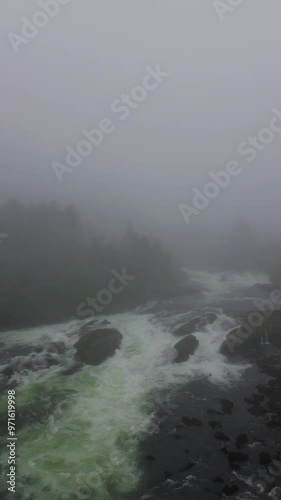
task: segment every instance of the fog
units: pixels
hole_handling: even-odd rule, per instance
[[[256,153],[254,161],[248,162],[249,155],[237,153],[239,144],[269,126],[276,109],[280,111],[278,126],[281,118],[280,85],[280,53],[281,33],[279,23],[281,8],[279,0],[271,0],[270,7],[262,0],[242,3],[218,14],[214,3],[208,0],[135,2],[129,0],[66,2],[55,16],[31,38],[16,42],[8,34],[22,35],[23,17],[31,20],[40,7],[36,1],[3,0],[0,7],[1,45],[1,180],[0,187],[1,203],[11,197],[24,201],[56,200],[60,204],[73,203],[108,238],[119,238],[130,218],[138,230],[157,237],[164,242],[175,255],[184,254],[184,245],[192,240],[195,247],[211,246],[218,237],[222,246],[237,216],[244,216],[264,239],[279,237],[280,221],[280,132],[264,136],[267,141]],[[192,214],[188,226],[179,210],[179,205],[193,206],[193,188],[202,191],[210,179],[209,172],[223,171],[231,160],[238,161],[242,169],[199,214]],[[101,120],[106,117],[113,121],[115,131],[104,135],[102,142],[76,167],[59,179],[51,165],[56,161],[66,166],[67,145],[75,149],[84,137],[81,130],[98,128]],[[122,120],[121,113],[112,112],[112,103],[142,83],[149,67],[155,70],[158,64],[166,75],[154,90],[148,91],[145,99],[128,112],[128,116]]]
[[[0,147],[0,444],[0,498],[8,498],[11,491],[20,500],[142,500],[281,499],[281,334],[281,235],[280,231],[281,143],[281,0],[0,0]]]

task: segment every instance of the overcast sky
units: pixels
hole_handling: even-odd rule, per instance
[[[236,151],[239,144],[269,125],[275,107],[281,111],[281,70],[280,63],[281,41],[281,0],[248,0],[224,13],[221,21],[212,0],[144,0],[137,2],[130,0],[72,0],[66,5],[61,5],[59,11],[34,37],[19,45],[17,55],[12,47],[11,34],[22,35],[23,17],[30,19],[41,9],[36,0],[2,0],[0,5],[1,55],[0,103],[1,173],[0,191],[1,201],[12,195],[20,199],[56,199],[62,202],[73,202],[102,222],[106,232],[110,227],[117,231],[130,216],[138,226],[149,231],[173,234],[188,231],[178,209],[179,203],[192,204],[193,188],[203,189],[210,179],[208,172],[222,170],[231,159],[243,164],[243,172],[232,179],[230,185],[213,200],[200,216],[193,216],[192,225],[207,223],[214,227],[226,227],[235,213],[244,213],[262,230],[280,231],[281,133],[275,133],[274,138],[250,164]],[[65,164],[66,146],[75,147],[83,137],[82,130],[97,128],[104,117],[111,118],[114,129],[73,172],[64,174],[60,183],[51,165],[55,160]],[[142,83],[148,65],[154,70],[158,64],[169,75],[123,120],[111,108],[112,102]]]

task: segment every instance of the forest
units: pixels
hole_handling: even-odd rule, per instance
[[[134,277],[120,293],[114,295],[113,300],[102,309],[107,314],[126,310],[157,297],[162,297],[176,293],[182,285],[179,273],[175,269],[169,256],[157,242],[149,241],[147,237],[138,235],[129,221],[123,237],[113,244],[96,235],[92,225],[85,225],[74,206],[59,207],[55,202],[25,205],[15,200],[11,200],[0,207],[0,226],[3,236],[0,247],[0,329],[31,326],[47,323],[65,321],[70,317],[77,316],[83,305],[92,300],[102,290],[106,290],[113,274],[120,273],[125,268],[127,274]]]

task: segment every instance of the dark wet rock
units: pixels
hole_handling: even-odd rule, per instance
[[[211,420],[213,421],[209,421],[208,424],[211,428],[221,428],[222,426],[220,422],[215,420]]]
[[[220,483],[220,484],[224,483],[224,482],[223,478],[219,477],[215,477],[217,478],[214,478],[213,482],[216,483]]]
[[[31,353],[33,352],[34,348],[33,346],[25,345],[12,345],[14,346],[4,348],[0,353],[0,362],[6,365],[9,361],[15,357],[22,356],[27,356]]]
[[[195,465],[195,463],[193,462],[189,462],[184,468],[180,469],[179,468],[179,472],[186,472],[193,468]]]
[[[259,360],[258,359],[258,364],[262,372],[266,373],[268,375],[281,379],[281,353],[276,353]]]
[[[253,406],[254,407],[250,407],[248,410],[252,415],[257,416],[262,416],[266,414],[267,412],[268,411],[264,408],[260,406]]]
[[[88,332],[80,338],[74,346],[77,351],[76,355],[79,360],[87,364],[94,365],[98,365],[104,362],[108,358],[114,356],[116,349],[120,348],[121,343],[123,336],[118,330],[111,328],[112,329],[106,328],[102,329],[98,329]]]
[[[261,452],[259,455],[259,459],[260,465],[267,467],[272,461],[270,454],[266,452]]]
[[[45,359],[46,367],[49,368],[52,366],[55,366],[60,364],[60,363],[59,359],[58,359],[54,357],[49,355],[50,356],[46,356]]]
[[[221,431],[217,431],[214,436],[216,438],[214,439],[225,441],[229,441],[229,437],[225,435],[226,434]]]
[[[98,320],[96,319],[92,319],[92,320],[88,322],[85,326],[90,327],[91,327],[97,324],[98,322]]]
[[[234,403],[231,401],[226,399],[222,399],[220,402],[222,406],[222,411],[226,414],[227,414],[231,415],[232,412],[234,407]]]
[[[10,378],[12,375],[13,377],[14,372],[13,368],[11,366],[7,366],[2,372],[3,375]]]
[[[208,409],[206,413],[209,415],[218,416],[223,416],[223,413],[220,411],[215,410],[211,409]]]
[[[67,368],[62,371],[61,374],[62,375],[66,376],[74,374],[78,372],[83,366],[83,364],[81,363],[74,363],[74,364]]]
[[[62,341],[56,341],[49,343],[46,347],[46,351],[49,353],[60,354],[58,355],[64,354],[66,350],[66,346],[64,342]],[[44,348],[43,349],[44,351]]]
[[[217,319],[217,315],[214,313],[208,313],[208,314],[202,317],[196,317],[191,320],[187,323],[183,325],[176,329],[173,333],[173,335],[178,336],[184,336],[189,335],[203,328],[208,324],[212,323]]]
[[[241,433],[243,434],[238,435],[236,439],[236,448],[239,449],[243,447],[247,444],[248,440],[247,434],[245,433]]]
[[[111,325],[110,324],[110,322],[109,321],[105,319],[106,320],[103,320],[100,324],[100,325],[105,326]]]
[[[222,344],[220,348],[220,352],[224,355],[228,357],[235,356],[240,356],[250,358],[256,358],[259,353],[260,340],[260,336],[259,332],[254,330],[250,333],[242,326],[235,328],[229,332],[225,340]]]
[[[277,347],[281,347],[281,338],[280,334],[281,328],[281,311],[277,310],[272,312],[269,317],[264,317],[261,327],[251,327],[250,324],[253,319],[253,312],[247,314],[243,314],[240,316],[242,320],[240,325],[229,332],[220,349],[221,353],[228,357],[235,355],[252,359],[257,359],[260,355],[265,356],[275,352]],[[265,340],[265,331],[268,336],[270,344],[261,344],[262,340]]]
[[[172,473],[168,471],[164,471],[164,476],[165,480],[170,479],[174,476],[173,475]]]
[[[151,463],[155,461],[156,459],[155,457],[151,455],[147,455],[145,458],[146,461]]]
[[[227,496],[231,496],[235,494],[239,491],[239,487],[236,485],[227,485],[223,488],[222,493]]]
[[[246,454],[239,452],[229,452],[228,457],[229,461],[232,466],[236,464],[246,463],[249,459],[249,456]]]
[[[177,353],[177,355],[174,361],[174,362],[179,363],[187,361],[191,355],[193,355],[195,351],[199,344],[198,340],[192,335],[190,335],[185,337],[175,344],[174,348],[176,349]]]
[[[222,447],[220,451],[224,454],[227,455],[229,453],[227,448],[226,447]]]
[[[183,424],[186,426],[198,426],[196,427],[202,426],[202,422],[199,420],[195,418],[191,418],[191,419],[185,416],[183,416],[182,419]]]
[[[246,403],[253,405],[258,404],[266,399],[264,394],[254,394],[250,397],[247,397],[244,399]]]
[[[196,328],[201,318],[197,317],[192,320],[178,328],[173,332],[173,335],[176,336],[180,337],[181,336],[185,336],[194,333],[196,330]]]

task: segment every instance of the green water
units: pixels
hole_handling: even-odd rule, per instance
[[[217,326],[215,331],[210,330],[208,339],[199,333],[200,347],[197,354],[189,362],[178,365],[172,363],[175,338],[149,314],[133,314],[114,315],[111,320],[124,336],[121,349],[113,357],[98,367],[87,366],[72,376],[61,376],[59,366],[26,375],[21,386],[16,388],[17,422],[17,478],[15,498],[23,500],[118,500],[136,489],[143,478],[139,444],[154,428],[153,412],[155,408],[155,397],[161,399],[161,394],[186,383],[192,377],[213,372],[214,381],[221,382],[229,378],[239,376],[241,369],[226,363],[222,356],[217,354],[217,345],[224,334]],[[47,333],[56,340],[61,325],[24,332],[15,332],[5,335],[4,341],[34,343],[42,342]],[[5,491],[6,472],[5,467],[7,462],[5,418],[7,414],[7,399],[4,395],[0,401],[0,412],[2,424],[2,443],[1,463],[3,468],[1,478],[1,490]],[[73,353],[70,345],[66,358],[72,359]]]

